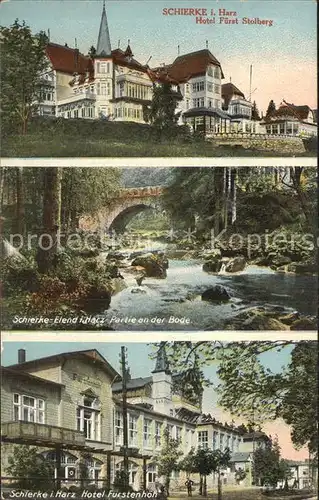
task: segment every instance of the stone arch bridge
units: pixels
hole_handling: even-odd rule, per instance
[[[159,200],[164,190],[162,186],[155,186],[151,187],[141,187],[121,189],[118,195],[112,199],[107,206],[95,214],[84,216],[80,219],[79,224],[80,229],[89,231],[106,232],[114,231],[118,233],[124,232],[126,226],[132,219],[136,215],[144,210],[159,209]]]

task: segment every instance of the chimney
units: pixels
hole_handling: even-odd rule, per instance
[[[24,349],[19,349],[18,352],[18,363],[21,364],[25,362],[26,362],[26,350]]]

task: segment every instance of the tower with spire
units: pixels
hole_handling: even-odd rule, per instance
[[[155,412],[156,411],[170,416],[173,410],[172,393],[172,377],[165,348],[165,343],[162,342],[157,353],[155,368],[152,373],[152,391],[153,407]]]
[[[107,17],[105,0],[103,0],[103,6],[99,31],[96,53],[94,57],[95,93],[96,91],[96,118],[108,118],[112,113],[112,106],[110,101],[113,97],[113,88],[114,86],[113,81],[114,77],[112,51]]]

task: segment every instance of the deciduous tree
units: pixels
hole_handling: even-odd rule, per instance
[[[7,471],[13,478],[18,487],[22,489],[31,490],[49,489],[54,486],[54,465],[40,456],[37,448],[33,447],[16,445],[13,450],[13,454],[8,457],[9,466],[7,467]]]
[[[268,486],[275,488],[279,482],[284,481],[287,486],[287,480],[292,477],[290,468],[288,462],[281,458],[281,452],[277,438],[267,444],[265,448],[259,448],[254,452],[253,461],[253,469],[254,483],[263,486]]]
[[[318,383],[317,366],[318,360],[317,343],[313,341],[274,341],[234,342],[224,343],[216,342],[177,342],[167,343],[166,349],[168,354],[170,365],[173,371],[186,373],[199,365],[203,367],[213,362],[217,363],[218,367],[217,371],[220,382],[216,388],[219,394],[219,404],[233,415],[237,415],[256,425],[268,420],[283,418],[286,423],[291,426],[291,436],[293,444],[298,448],[307,445],[311,454],[317,454],[318,443],[317,424],[317,387]],[[262,363],[262,357],[264,353],[282,351],[284,348],[290,357],[290,362],[279,372],[273,372]]]
[[[43,84],[40,77],[47,68],[47,62],[45,53],[45,49],[48,39],[44,32],[33,34],[29,26],[16,20],[11,27],[0,27],[1,41],[1,65],[2,117],[4,127],[14,124],[20,127],[21,132],[25,134],[27,130],[27,124],[31,116],[37,109],[38,105],[41,100],[41,91]]]
[[[179,460],[183,453],[180,449],[180,441],[170,436],[168,428],[165,428],[163,437],[164,442],[159,455],[155,459],[158,469],[158,475],[165,477],[165,487],[167,496],[169,496],[170,486],[170,481],[171,475],[173,471],[178,470],[179,466]]]

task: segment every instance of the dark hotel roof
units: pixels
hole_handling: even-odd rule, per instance
[[[185,54],[177,57],[172,64],[167,66],[156,68],[157,71],[167,72],[168,76],[179,83],[186,82],[191,78],[197,76],[205,75],[209,64],[212,64],[220,68],[222,78],[224,78],[220,62],[216,58],[208,49],[201,50]]]

